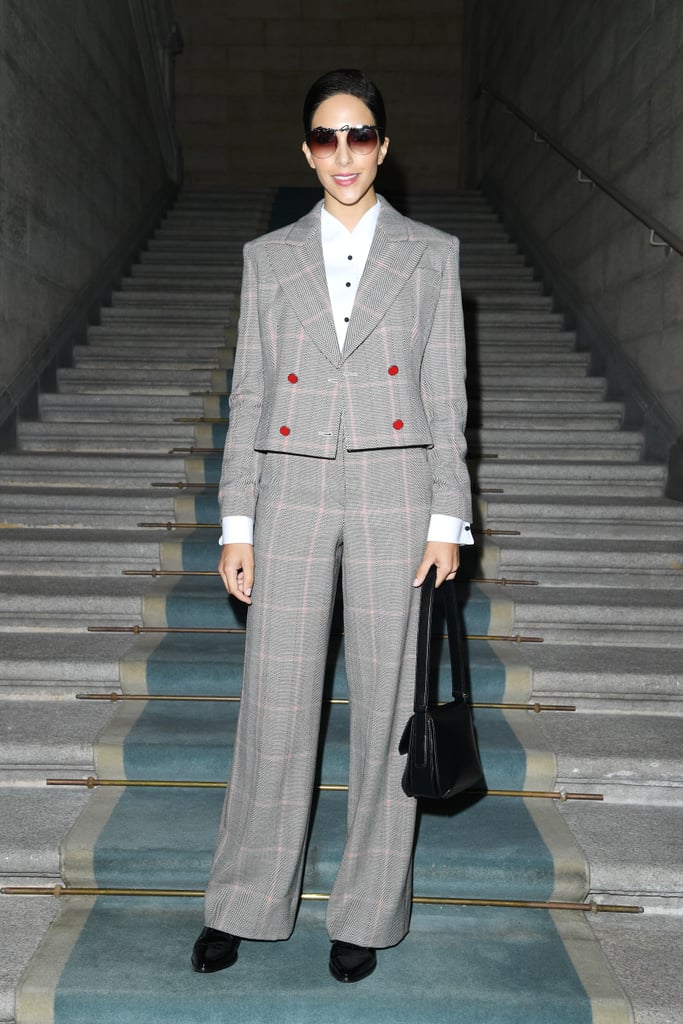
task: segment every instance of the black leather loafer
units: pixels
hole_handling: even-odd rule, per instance
[[[330,971],[335,979],[341,982],[347,983],[360,981],[370,975],[375,969],[377,962],[375,949],[356,945],[337,940],[332,943],[329,965]]]
[[[241,941],[239,937],[208,927],[204,927],[193,948],[191,960],[193,970],[200,973],[213,973],[227,968],[233,965],[238,957],[238,947]]]

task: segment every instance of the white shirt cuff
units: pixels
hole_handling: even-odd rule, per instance
[[[470,524],[457,517],[440,514],[432,514],[430,522],[427,540],[454,543],[461,545],[474,544]],[[222,520],[222,535],[219,544],[236,543],[253,544],[253,518],[246,516],[224,516]]]
[[[427,537],[427,541],[434,541],[459,544],[460,545],[470,545],[474,543],[470,524],[457,517],[440,514],[432,514]]]
[[[222,535],[219,544],[238,543],[253,544],[253,520],[250,516],[231,515],[222,518]]]

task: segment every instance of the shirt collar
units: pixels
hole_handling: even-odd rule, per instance
[[[323,205],[321,209],[321,240],[324,245],[348,240],[351,235],[355,243],[367,238],[372,240],[379,215],[381,205],[379,200],[364,214],[351,232],[335,217],[328,212]]]

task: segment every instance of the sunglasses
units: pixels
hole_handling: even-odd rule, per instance
[[[337,129],[318,127],[306,133],[306,142],[313,157],[320,158],[327,158],[333,155],[337,149],[338,144],[337,133],[342,132],[347,132],[347,144],[351,153],[361,156],[371,155],[379,143],[379,126],[367,125],[353,126],[345,125]]]

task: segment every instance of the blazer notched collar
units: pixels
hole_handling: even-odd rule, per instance
[[[372,332],[414,271],[426,247],[426,240],[410,239],[406,219],[382,198],[382,206],[373,240],[356,297],[350,323],[342,352],[339,348],[327,285],[321,239],[320,214],[322,201],[301,219],[293,224],[288,233],[279,233],[276,239],[266,239],[270,264],[274,274],[311,340],[334,366],[339,366]]]

